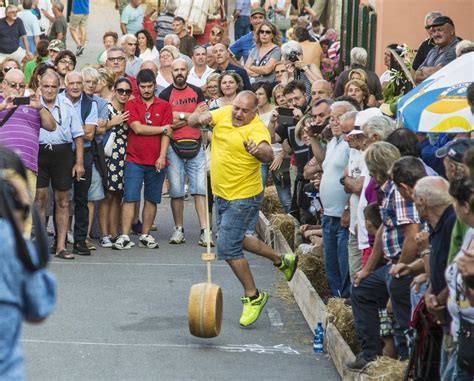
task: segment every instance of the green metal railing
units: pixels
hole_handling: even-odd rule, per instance
[[[361,5],[359,0],[343,0],[343,14],[341,40],[342,38],[341,46],[343,50],[341,56],[343,60],[343,65],[346,66],[350,65],[350,52],[353,47],[364,47],[368,52],[368,68],[373,70],[375,66],[376,19],[376,12],[369,6]]]

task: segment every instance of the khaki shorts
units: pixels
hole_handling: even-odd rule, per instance
[[[69,26],[74,29],[78,28],[79,27],[86,27],[87,25],[88,15],[86,14],[71,14],[70,17]]]

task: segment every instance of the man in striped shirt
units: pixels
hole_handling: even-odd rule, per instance
[[[35,175],[28,177],[35,178],[38,168],[39,133],[41,128],[50,131],[54,131],[57,127],[54,119],[50,112],[40,103],[39,97],[35,94],[29,97],[29,104],[16,105],[17,101],[24,96],[25,88],[24,75],[19,69],[11,69],[6,75],[2,84],[3,96],[0,96],[0,145],[4,146],[13,150],[20,156],[28,170]],[[34,191],[36,183],[29,186],[34,186]]]
[[[159,15],[156,21],[154,28],[157,33],[156,42],[156,47],[159,51],[164,45],[164,39],[166,35],[174,33],[173,27],[173,23],[175,15],[174,13],[177,7],[177,6],[174,0],[167,1],[166,10],[163,14]]]

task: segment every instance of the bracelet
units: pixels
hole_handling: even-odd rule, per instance
[[[425,256],[430,254],[430,249],[426,249],[424,250],[419,253],[419,257],[421,258],[425,257]]]

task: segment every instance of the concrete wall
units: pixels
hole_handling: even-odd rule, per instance
[[[452,18],[456,26],[456,34],[464,39],[468,39],[474,41],[474,0],[362,0],[361,3],[369,4],[376,9],[377,17],[376,60],[376,70],[380,75],[385,69],[383,62],[383,56],[385,47],[391,43],[405,43],[411,48],[416,49],[419,45],[427,36],[424,26],[424,16],[430,11],[439,11]]]

